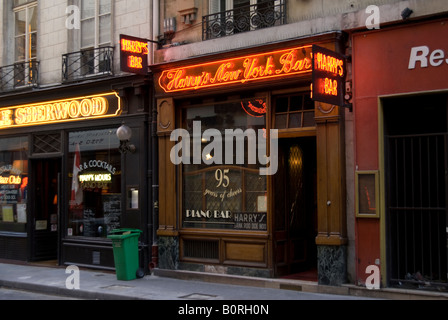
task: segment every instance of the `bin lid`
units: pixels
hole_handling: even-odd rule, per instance
[[[107,238],[112,239],[124,239],[130,237],[134,237],[137,236],[138,238],[143,231],[138,229],[125,228],[121,228],[119,229],[115,229],[110,231],[108,236],[107,237]]]

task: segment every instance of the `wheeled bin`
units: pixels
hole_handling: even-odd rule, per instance
[[[126,281],[137,279],[137,272],[139,269],[139,261],[138,240],[142,232],[140,229],[128,229],[124,228],[122,229],[116,229],[111,231],[107,237],[112,240],[115,266],[117,279]]]

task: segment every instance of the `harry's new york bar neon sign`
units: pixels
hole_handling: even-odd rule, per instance
[[[0,129],[38,125],[65,122],[112,117],[117,116],[121,114],[121,101],[117,94],[115,92],[102,94],[61,100],[44,102],[40,103],[10,107],[0,108]]]
[[[175,69],[165,70],[159,78],[159,85],[166,93],[199,89],[261,80],[291,76],[311,72],[312,68],[311,46],[304,46],[260,54],[246,56],[190,66]]]

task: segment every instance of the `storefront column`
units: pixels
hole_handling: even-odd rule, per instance
[[[177,201],[176,194],[176,171],[175,166],[170,160],[170,152],[176,143],[170,140],[170,134],[175,128],[175,113],[174,102],[172,98],[166,98],[157,100],[158,115],[157,126],[157,133],[159,137],[159,228],[157,232],[158,238],[159,268],[164,269],[177,269],[179,258],[179,242],[176,213],[176,205]]]
[[[317,162],[318,230],[316,239],[318,259],[318,278],[319,284],[330,285],[339,285],[346,282],[347,266],[347,248],[345,200],[345,158],[343,114],[339,107],[321,103],[316,103],[317,149]]]

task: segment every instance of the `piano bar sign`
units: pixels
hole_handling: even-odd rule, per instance
[[[24,105],[0,108],[0,129],[48,124],[66,122],[78,121],[90,119],[95,119],[119,116],[122,113],[120,97],[114,92],[103,94],[74,98]]]

